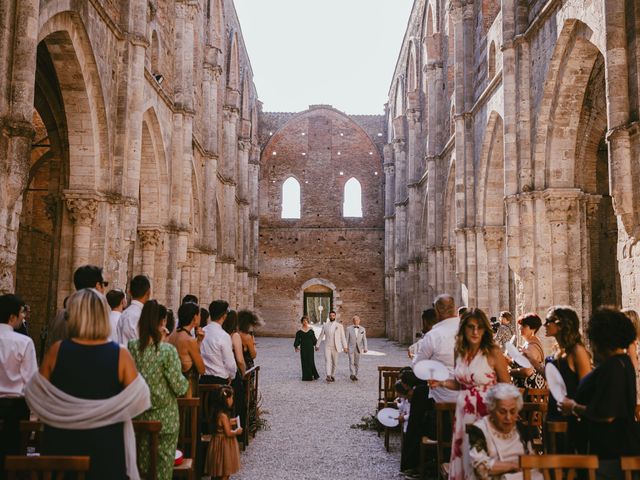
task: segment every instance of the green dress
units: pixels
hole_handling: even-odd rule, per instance
[[[179,416],[177,398],[185,393],[188,387],[188,380],[182,375],[181,364],[177,351],[173,345],[166,343],[148,346],[141,353],[138,339],[129,341],[128,347],[139,371],[148,384],[151,395],[151,408],[136,418],[137,420],[154,421],[160,421],[162,426],[159,436],[159,444],[157,474],[158,480],[171,480],[179,431]],[[144,472],[148,471],[149,457],[149,446],[148,441],[140,441],[138,455],[140,468]]]

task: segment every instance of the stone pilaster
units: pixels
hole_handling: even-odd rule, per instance
[[[91,249],[91,235],[92,225],[98,209],[98,198],[89,194],[65,193],[65,204],[69,213],[69,216],[73,223],[73,236],[72,273],[80,266],[89,264]]]
[[[155,257],[157,248],[160,243],[161,233],[159,227],[144,226],[140,225],[138,228],[138,238],[139,238],[142,255],[142,272],[149,277],[152,281],[155,280]]]
[[[484,244],[487,252],[487,291],[488,303],[486,307],[491,314],[494,315],[505,306],[505,288],[503,284],[503,272],[506,261],[503,251],[505,231],[504,227],[500,226],[495,227],[485,226],[483,229]]]

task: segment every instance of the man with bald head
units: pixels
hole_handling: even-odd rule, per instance
[[[455,339],[458,332],[460,320],[457,314],[455,302],[452,296],[447,294],[442,294],[435,299],[434,304],[436,323],[428,333],[419,341],[413,364],[425,359],[436,360],[444,364],[449,369],[449,379],[454,379],[454,359]],[[429,397],[436,402],[456,402],[458,392],[442,387],[430,389]]]

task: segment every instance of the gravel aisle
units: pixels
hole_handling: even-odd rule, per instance
[[[258,362],[260,366],[260,389],[262,397],[262,408],[269,412],[264,417],[269,422],[270,430],[260,431],[241,456],[241,470],[232,480],[314,480],[395,479],[404,478],[399,472],[399,440],[392,436],[392,448],[390,453],[385,452],[382,435],[379,439],[375,432],[349,428],[351,424],[361,423],[361,417],[374,413],[377,400],[378,375],[377,365],[408,365],[406,350],[384,339],[369,339],[369,355],[361,355],[359,381],[354,383],[349,380],[348,356],[340,354],[335,383],[327,384],[324,380],[325,374],[323,350],[316,352],[316,363],[321,379],[314,382],[302,382],[299,355],[293,351],[293,339],[257,338]]]

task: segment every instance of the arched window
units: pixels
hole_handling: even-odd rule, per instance
[[[351,178],[346,182],[344,190],[343,215],[345,217],[357,217],[361,218],[362,216],[361,184],[357,179]]]
[[[496,51],[495,42],[492,41],[490,45],[488,57],[488,79],[491,80],[495,76],[496,70]]]
[[[295,178],[289,177],[284,181],[282,188],[282,209],[281,218],[290,219],[299,219],[301,216],[300,189],[300,184]]]

